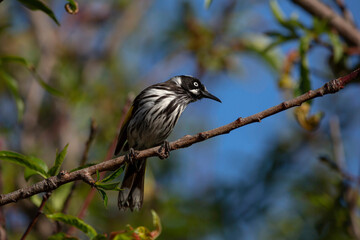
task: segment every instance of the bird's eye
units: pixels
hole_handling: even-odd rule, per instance
[[[198,87],[199,86],[198,82],[195,82],[192,84],[196,87]]]

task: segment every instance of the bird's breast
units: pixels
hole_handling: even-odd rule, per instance
[[[170,94],[156,97],[147,98],[142,102],[140,102],[137,109],[129,123],[128,132],[128,138],[129,146],[139,150],[153,147],[162,143],[169,135],[172,131],[181,114],[189,103]]]

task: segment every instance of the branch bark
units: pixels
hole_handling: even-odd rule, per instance
[[[330,25],[337,30],[338,33],[347,41],[353,45],[360,47],[360,32],[357,28],[335,12],[329,7],[320,1],[316,0],[292,0],[292,2],[298,5],[308,12],[312,15],[319,18],[327,20]]]
[[[333,94],[340,90],[351,81],[360,80],[360,68],[347,75],[331,81],[327,83],[322,87],[315,90],[311,90],[304,94],[255,114],[244,118],[240,117],[234,121],[226,125],[207,131],[199,133],[195,135],[187,135],[177,140],[170,143],[170,151],[188,147],[195,143],[204,141],[219,135],[226,134],[233,130],[255,122],[259,122],[263,119],[270,116],[296,106],[299,106],[306,101],[328,94]],[[45,179],[31,186],[23,188],[7,194],[0,194],[0,206],[21,200],[42,192],[50,192],[63,185],[70,182],[81,180],[91,185],[93,183],[89,177],[97,172],[115,170],[125,163],[125,156],[121,156],[77,171],[71,172],[62,171],[56,176]],[[133,160],[155,156],[159,155],[159,146],[140,151],[137,151]]]

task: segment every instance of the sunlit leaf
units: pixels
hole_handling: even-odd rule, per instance
[[[59,221],[74,227],[80,230],[90,237],[90,238],[94,238],[97,234],[97,233],[94,228],[87,224],[82,220],[74,216],[69,215],[61,213],[56,213],[54,214],[47,214],[46,216],[51,219],[57,221]]]
[[[295,118],[302,128],[303,127],[305,130],[312,131],[316,130],[319,126],[324,114],[321,112],[315,113],[317,114],[310,115],[310,108],[311,108],[310,104],[306,102],[307,103],[303,103],[300,107],[295,108],[294,113]]]
[[[17,81],[10,75],[4,71],[3,72],[0,68],[0,77],[5,83],[11,92],[16,104],[18,115],[18,120],[21,120],[24,112],[24,103],[20,95],[19,88]]]
[[[0,160],[3,160],[11,162],[32,170],[37,172],[40,175],[45,178],[50,177],[47,173],[48,169],[46,164],[45,163],[45,162],[38,158],[25,156],[21,154],[9,151],[0,151]]]
[[[53,167],[48,171],[49,175],[54,176],[58,174],[60,170],[60,168],[65,158],[67,151],[68,145],[70,144],[66,144],[66,145],[62,151],[61,150],[59,154],[57,151],[55,162]]]
[[[284,89],[284,90],[287,89],[293,89],[295,85],[293,79],[291,75],[287,73],[284,73],[283,75],[282,73],[279,79],[278,84],[279,88]]]
[[[51,9],[46,5],[42,2],[38,0],[17,0],[26,7],[31,10],[39,10],[45,13],[56,22],[57,25],[61,25],[60,24],[55,16],[55,15]]]
[[[249,51],[257,54],[273,68],[276,70],[280,70],[280,69],[282,65],[282,56],[281,52],[276,49],[268,49],[269,44],[272,40],[270,38],[264,35],[259,35],[255,34],[253,35],[252,35],[242,39],[242,43],[245,48]]]
[[[155,226],[155,230],[151,231],[151,233],[150,233],[152,237],[152,239],[155,239],[161,234],[162,230],[161,220],[160,219],[156,212],[153,210],[151,210],[152,215],[153,219],[153,225]]]
[[[67,0],[68,2],[65,6],[66,11],[71,14],[75,14],[79,12],[79,10],[78,3],[73,0]]]
[[[271,1],[270,2],[270,8],[274,16],[279,23],[281,23],[285,22],[285,20],[284,15],[277,2],[278,1],[273,0]]]
[[[97,235],[93,238],[90,240],[107,240],[108,239],[106,235],[103,234],[99,234]]]
[[[329,32],[329,38],[333,48],[334,62],[337,63],[340,61],[343,56],[344,53],[344,49],[341,41],[338,35],[332,32]]]
[[[115,237],[111,240],[132,240],[134,239],[132,235],[133,234],[131,234],[127,232],[123,232],[119,233],[116,233]]]
[[[204,0],[204,4],[206,9],[208,9],[212,3],[212,0]]]

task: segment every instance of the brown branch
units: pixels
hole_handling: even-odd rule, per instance
[[[331,81],[327,83],[322,87],[315,90],[311,90],[304,94],[255,114],[244,118],[239,118],[228,124],[211,130],[199,133],[195,135],[187,135],[177,140],[170,143],[170,150],[174,150],[188,147],[195,143],[204,141],[208,139],[219,135],[226,134],[237,128],[256,122],[259,122],[263,119],[270,116],[296,106],[299,106],[306,101],[328,94],[333,94],[340,90],[351,81],[360,79],[360,68],[343,77]],[[89,178],[84,178],[84,173],[91,175],[100,172],[115,170],[125,163],[125,156],[121,156],[104,162],[79,170],[70,173],[63,171],[58,175],[41,181],[31,186],[23,188],[7,194],[0,195],[0,205],[3,205],[23,199],[27,198],[39,193],[52,191],[60,186],[73,181],[80,180],[87,182]],[[155,156],[158,156],[159,146],[140,151],[137,150],[133,160]]]
[[[84,151],[80,162],[80,166],[83,166],[86,162],[88,158],[88,154],[90,149],[91,144],[93,141],[94,140],[97,129],[97,125],[94,119],[91,119],[90,130],[89,136],[86,142]]]
[[[358,185],[360,184],[360,178],[352,175],[350,174],[341,167],[339,166],[337,162],[334,161],[326,156],[320,156],[319,159],[322,162],[328,165],[328,167],[338,173],[344,180],[354,183]]]
[[[42,211],[47,201],[50,197],[52,192],[48,192],[43,196],[42,201],[39,207],[35,216],[28,226],[26,230],[22,236],[21,239],[22,240],[26,239],[27,235],[29,234],[31,230],[35,225],[39,217],[42,213]]]
[[[347,41],[353,45],[360,46],[360,31],[350,23],[342,17],[335,12],[329,7],[320,1],[316,0],[292,0],[292,2],[298,5],[308,12],[312,15],[319,18],[327,20],[331,27],[337,30],[338,33]]]
[[[352,14],[346,6],[344,0],[335,0],[335,1],[342,13],[346,21],[347,21],[351,24],[355,26],[354,21]]]
[[[7,239],[6,226],[6,221],[5,217],[4,210],[3,208],[0,208],[0,240],[5,240]],[[3,180],[2,171],[2,167],[0,164],[0,192],[4,191],[3,190]],[[1,142],[0,144],[0,151],[1,149]]]
[[[339,119],[337,116],[334,116],[334,117],[330,119],[330,135],[332,140],[333,148],[333,153],[335,162],[337,163],[340,168],[343,168],[345,161],[345,157],[343,143],[342,141],[340,128]]]

